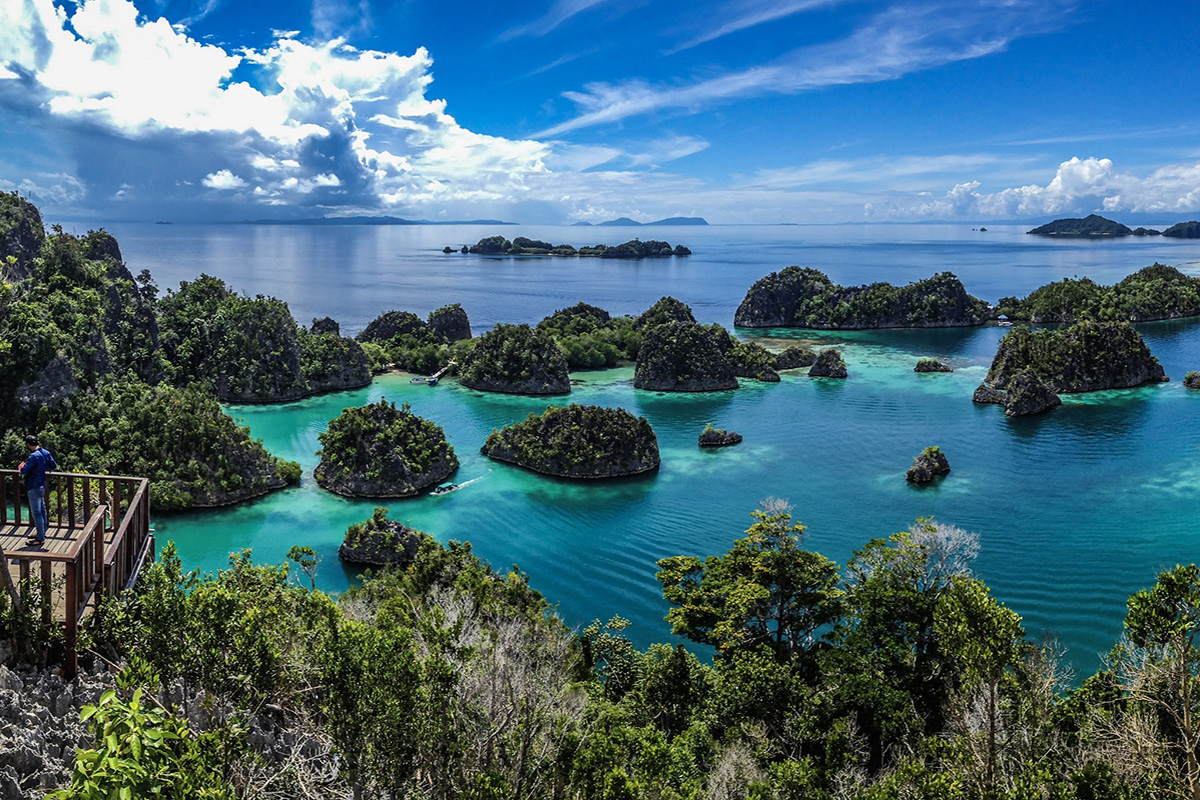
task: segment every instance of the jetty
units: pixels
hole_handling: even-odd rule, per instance
[[[4,560],[0,581],[14,608],[21,609],[39,593],[44,622],[53,619],[63,625],[65,636],[65,674],[69,679],[78,670],[75,649],[78,625],[100,598],[110,596],[133,586],[143,566],[154,558],[154,536],[150,527],[148,479],[61,472],[47,472],[46,503],[49,524],[45,544],[31,545],[26,542],[35,532],[20,474],[15,470],[0,470],[0,552]]]

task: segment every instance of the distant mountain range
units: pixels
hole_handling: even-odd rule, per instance
[[[616,219],[594,224],[598,227],[604,226],[642,227],[653,226],[706,226],[710,224],[702,217],[675,217],[662,219],[646,223],[642,223],[626,217]],[[593,226],[593,224],[585,221],[575,222],[573,226]]]
[[[462,220],[446,221],[412,220],[388,216],[372,217],[362,216],[352,217],[318,218],[309,218],[289,220],[272,219],[248,220],[233,224],[283,225],[322,225],[327,226],[350,225],[515,225],[519,223],[488,219]]]

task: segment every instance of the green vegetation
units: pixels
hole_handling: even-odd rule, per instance
[[[648,421],[621,409],[573,404],[565,407],[551,406],[542,414],[530,414],[524,421],[491,433],[480,450],[484,455],[519,465],[538,472],[572,478],[602,478],[636,474],[657,468],[660,462],[657,439]]]
[[[558,310],[538,323],[535,331],[552,338],[564,355],[570,370],[597,369],[616,366],[621,360],[635,360],[643,338],[636,329],[634,318],[627,316],[613,318],[604,309],[581,302],[573,306]]]
[[[110,382],[75,396],[62,413],[46,421],[43,435],[64,470],[149,477],[152,508],[162,510],[230,504],[299,482],[300,465],[271,456],[249,431],[224,413],[215,397],[198,384],[179,389],[163,384],[152,386],[130,379]],[[13,464],[16,452],[25,452],[16,433],[9,432],[3,445]]]
[[[297,399],[318,392],[362,386],[370,382],[367,358],[355,342],[332,333],[313,333],[298,326],[284,302],[260,295],[253,299],[234,293],[219,279],[204,274],[193,282],[182,281],[178,291],[169,293],[158,302],[162,345],[169,381],[178,385],[198,381],[206,383],[226,402],[278,402]]]
[[[1026,371],[1057,393],[1090,391],[1098,389],[1131,387],[1150,381],[1166,380],[1161,366],[1129,322],[1078,322],[1068,327],[1034,332],[1024,326],[1016,326],[1000,341],[997,352],[986,378],[987,384],[996,389],[1005,389],[1017,374]]]
[[[857,287],[840,287],[817,269],[792,266],[762,278],[752,286],[735,314],[735,325],[749,327],[795,327],[819,329],[856,329],[969,326],[981,324],[987,317],[988,303],[968,295],[956,276],[948,272],[939,273],[930,278],[899,287],[883,282]]]
[[[640,330],[674,322],[681,322],[696,323],[695,318],[689,306],[673,297],[663,296],[637,318],[635,326]]]
[[[1056,220],[1028,231],[1029,234],[1054,236],[1075,237],[1110,236],[1125,236],[1130,235],[1134,232],[1124,225],[1100,216],[1093,214],[1085,218],[1064,218]]]
[[[727,355],[737,344],[721,325],[706,326],[693,322],[679,321],[645,326],[643,344],[639,352],[633,385],[637,388],[661,391],[719,391],[738,387],[735,371]],[[642,317],[652,313],[653,309]]]
[[[341,415],[330,422],[327,430],[319,436],[322,448],[318,453],[320,460],[314,474],[321,487],[346,496],[390,497],[412,496],[428,486],[441,482],[458,468],[459,462],[441,427],[412,413],[408,403],[398,409],[393,402],[382,401],[362,407],[344,409]]]
[[[459,378],[462,385],[479,390],[521,394],[562,394],[570,391],[567,363],[561,351],[552,338],[532,329],[527,325],[511,325],[499,324],[477,340],[473,350],[465,356],[459,367]]]
[[[410,312],[388,311],[376,318],[358,335],[357,340],[367,351],[374,370],[394,368],[423,375],[434,374],[453,360],[461,361],[474,346],[470,338],[470,327],[459,305],[441,307],[430,315],[431,325]],[[464,326],[466,336],[461,335]]]
[[[1001,298],[996,311],[1012,319],[1038,323],[1069,322],[1084,320],[1138,322],[1200,315],[1200,278],[1185,275],[1176,268],[1156,263],[1130,275],[1111,287],[1100,286],[1089,279],[1066,279],[1040,287],[1024,299],[1011,297]]]
[[[290,330],[293,344],[299,338],[310,358],[295,360],[311,370],[306,379],[318,383],[336,366],[335,345],[324,335],[299,333],[288,315],[284,326],[275,301],[247,309],[249,301],[231,296],[220,282],[203,276],[190,290],[165,300],[167,325],[158,316],[157,290],[147,271],[134,278],[123,264],[116,240],[101,230],[76,238],[56,227],[45,237],[37,209],[14,194],[0,195],[0,249],[4,249],[5,277],[0,283],[0,371],[7,377],[0,385],[0,452],[13,464],[25,453],[19,437],[31,429],[39,430],[64,470],[148,476],[155,510],[225,504],[256,496],[299,479],[299,466],[273,458],[221,410],[213,390],[218,385],[255,383],[272,374],[265,349],[273,346],[266,330]],[[209,336],[229,324],[231,307],[252,316],[258,308],[268,318],[237,334],[245,348],[228,371],[215,370],[206,348],[236,348],[231,337]],[[198,320],[185,324],[182,306],[193,301]],[[198,374],[188,373],[180,364],[196,366]],[[192,332],[180,337],[181,326]],[[166,377],[174,386],[159,383]]]
[[[131,660],[118,690],[87,711],[104,737],[78,757],[73,797],[105,797],[124,782],[175,774],[216,796],[329,796],[463,798],[806,798],[991,800],[1191,797],[1200,787],[1194,707],[1200,663],[1200,570],[1194,565],[1169,568],[1128,601],[1127,635],[1100,671],[1069,691],[1053,646],[1029,640],[1019,616],[970,573],[979,537],[929,519],[858,549],[843,568],[809,548],[787,505],[769,500],[726,553],[705,557],[675,556],[658,562],[672,630],[715,651],[711,662],[674,643],[635,648],[620,617],[594,622],[573,637],[517,568],[499,575],[462,544],[419,535],[414,562],[405,569],[385,569],[335,601],[295,580],[287,566],[253,566],[244,552],[216,575],[184,574],[171,546],[144,574],[135,591],[105,602],[89,623],[87,647],[113,660]],[[190,732],[182,720],[204,708],[224,708],[203,735]],[[270,738],[238,733],[266,719]],[[168,684],[175,706],[154,704]]]

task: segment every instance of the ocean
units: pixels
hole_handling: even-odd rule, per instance
[[[979,533],[981,549],[974,571],[1022,620],[1032,639],[1057,639],[1080,678],[1092,673],[1121,634],[1127,596],[1154,583],[1158,570],[1200,559],[1200,393],[1183,388],[1183,373],[1200,367],[1200,318],[1137,326],[1173,381],[1135,389],[1064,396],[1064,405],[1038,417],[1009,419],[999,407],[972,404],[1004,328],[846,332],[737,330],[742,338],[767,335],[841,346],[851,377],[836,383],[786,373],[779,385],[744,381],[739,390],[694,396],[634,390],[631,367],[574,374],[572,395],[550,400],[620,406],[649,419],[659,438],[663,467],[654,475],[601,483],[573,483],[487,461],[478,451],[489,431],[545,409],[547,399],[482,394],[447,380],[434,388],[408,383],[407,375],[380,375],[369,388],[274,406],[229,407],[273,453],[304,465],[302,485],[238,507],[155,517],[160,544],[174,540],[187,568],[218,570],[231,552],[252,547],[256,561],[279,562],[293,544],[309,544],[322,555],[317,587],[336,593],[356,579],[356,570],[341,566],[335,553],[347,526],[369,517],[377,502],[342,499],[321,490],[311,478],[321,431],[343,408],[386,398],[442,425],[463,464],[454,480],[475,482],[448,496],[386,501],[392,516],[443,540],[466,540],[500,571],[517,564],[573,627],[619,615],[633,621],[628,633],[638,645],[672,640],[654,562],[668,556],[721,554],[753,522],[750,513],[766,497],[786,498],[806,528],[805,545],[843,564],[871,538],[888,536],[927,516]],[[700,321],[732,325],[734,311],[752,282],[791,263],[821,269],[838,283],[907,282],[946,270],[957,274],[971,294],[993,302],[1072,275],[1110,284],[1156,261],[1200,275],[1200,241],[1132,237],[1108,241],[1052,240],[1024,235],[1025,226],[911,225],[654,227],[649,229],[516,226],[214,226],[117,224],[110,226],[133,273],[149,268],[163,291],[207,272],[247,295],[266,294],[285,300],[300,323],[331,315],[350,336],[387,309],[427,312],[447,303],[462,303],[477,335],[498,322],[529,323],[582,300],[619,314],[638,313],[665,294],[689,303]],[[492,258],[440,252],[496,233],[579,245],[654,238],[690,246],[691,257],[633,262],[568,258]],[[953,468],[947,479],[923,489],[907,484],[903,472],[927,445],[940,445]],[[738,447],[702,452],[695,440],[707,422],[744,434]],[[952,374],[914,374],[919,357],[937,357],[955,368]]]

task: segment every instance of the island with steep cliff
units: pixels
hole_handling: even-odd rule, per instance
[[[492,432],[481,449],[482,453],[490,458],[514,464],[539,473],[574,479],[601,479],[634,475],[657,469],[661,462],[656,436],[647,420],[622,409],[572,404],[564,407],[551,405],[543,414],[530,414],[524,421]]]
[[[968,295],[959,279],[950,272],[939,273],[930,278],[899,287],[883,282],[863,286],[843,287],[834,283],[823,273],[815,269],[792,266],[766,276],[751,286],[735,315],[734,325],[741,327],[788,327],[835,330],[860,330],[864,329],[966,327],[984,324],[991,314],[988,303]]]
[[[1174,267],[1156,263],[1128,276],[1112,286],[1103,286],[1087,278],[1069,278],[1039,287],[1024,298],[1002,297],[997,306],[997,313],[1006,315],[1011,320],[1039,323],[1063,323],[1085,320],[1142,322],[1200,315],[1200,279],[1183,273]]]
[[[459,381],[463,385],[476,390],[511,394],[540,395],[565,394],[571,392],[567,363],[561,351],[551,338],[534,330],[527,325],[511,325],[499,324],[479,338],[474,348],[465,358],[459,369]]]
[[[410,497],[445,480],[459,468],[459,461],[439,425],[413,414],[407,403],[399,408],[385,400],[365,406],[345,409],[340,416],[330,422],[327,431],[318,436],[323,449],[319,450],[320,462],[313,472],[318,484],[331,492],[348,497]]]
[[[1078,393],[1107,389],[1136,387],[1149,382],[1164,382],[1168,380],[1162,367],[1139,335],[1128,322],[1101,322],[1083,321],[1061,329],[1033,331],[1024,326],[1016,326],[1002,339],[984,382],[976,391],[973,399],[977,402],[1003,404],[1009,416],[1038,413],[1058,404],[1060,393]]]

